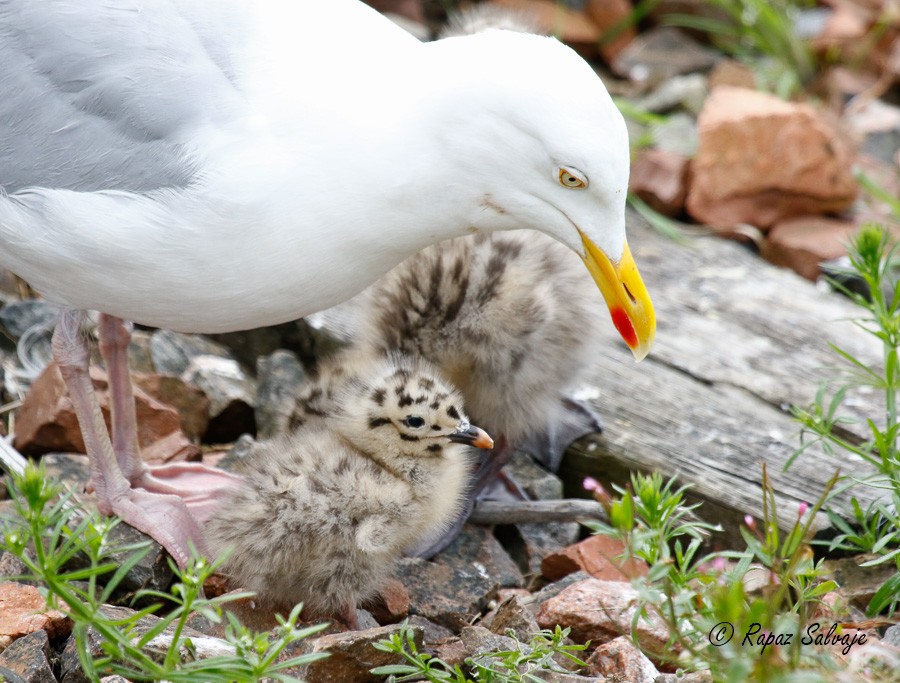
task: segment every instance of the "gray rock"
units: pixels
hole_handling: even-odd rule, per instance
[[[708,93],[706,76],[701,74],[689,74],[674,77],[663,82],[654,90],[640,99],[635,103],[638,108],[654,113],[665,114],[677,109],[683,109],[696,116],[700,111]]]
[[[520,587],[524,585],[524,579],[518,567],[494,536],[490,528],[467,523],[451,544],[434,558],[434,562],[451,567],[460,574],[486,577],[497,587]]]
[[[257,442],[250,434],[243,434],[234,442],[231,448],[222,460],[218,462],[217,467],[230,472],[239,473],[244,469],[250,457]]]
[[[145,330],[133,330],[128,351],[129,366],[132,372],[152,374],[157,372],[153,360],[152,345],[152,333]]]
[[[490,629],[494,634],[505,635],[511,630],[521,642],[528,642],[531,637],[540,630],[538,623],[520,595],[513,595],[502,603],[497,609],[490,623]]]
[[[668,117],[665,122],[652,126],[651,133],[655,147],[670,152],[679,154],[684,156],[693,157],[696,153],[698,145],[698,133],[696,121],[693,117],[685,113],[677,113]]]
[[[563,495],[563,484],[561,479],[540,466],[527,454],[516,450],[511,461],[504,467],[506,471],[532,499],[541,500],[561,499]]]
[[[883,642],[897,648],[900,648],[900,624],[896,624],[889,627],[882,636],[882,642]]]
[[[304,671],[295,673],[287,671],[288,675],[299,675],[305,680],[317,683],[365,683],[383,681],[382,677],[374,676],[369,672],[376,667],[402,663],[402,657],[375,649],[372,644],[389,638],[402,629],[401,624],[363,630],[322,636],[312,641],[309,651],[315,653],[321,652],[328,653],[328,657],[306,666]],[[422,630],[412,627],[413,637],[417,648],[422,649]]]
[[[681,74],[708,71],[723,58],[721,53],[701,44],[682,31],[671,27],[657,27],[641,33],[616,57],[612,66],[616,73],[633,81],[644,82],[654,85]]]
[[[571,585],[592,577],[587,573],[583,571],[578,571],[563,578],[558,581],[549,584],[538,591],[532,594],[533,601],[529,605],[532,613],[536,613],[540,605],[544,602],[556,596]]]
[[[478,614],[486,603],[486,596],[494,588],[494,582],[485,574],[475,573],[417,558],[403,558],[398,562],[395,575],[404,585],[410,597],[409,615],[418,615],[455,632],[466,625]]]
[[[578,541],[582,526],[576,522],[550,522],[537,524],[518,524],[516,528],[522,540],[521,556],[516,557],[520,565],[525,567],[528,574],[535,576],[539,576],[541,572],[541,563],[544,557]]]
[[[182,380],[203,390],[210,400],[210,420],[204,440],[209,443],[229,443],[244,433],[256,433],[254,407],[256,403],[256,382],[248,376],[236,360],[225,357],[210,355],[197,355],[191,359],[182,376]]]
[[[407,623],[413,627],[421,628],[423,632],[423,641],[427,644],[453,637],[454,632],[447,628],[431,621],[420,615],[414,615],[407,618]]]
[[[58,307],[39,300],[26,300],[9,303],[0,310],[0,328],[10,337],[15,340],[20,339],[29,329],[37,327],[52,331],[56,321],[59,311]]]
[[[285,350],[278,350],[267,356],[260,356],[257,360],[257,377],[258,385],[256,397],[257,402],[255,414],[258,438],[271,438],[285,431],[300,388],[307,382],[307,376],[302,364],[293,352]]]
[[[232,358],[226,347],[210,340],[203,336],[178,333],[166,330],[158,330],[152,334],[150,342],[150,349],[155,369],[159,374],[180,375],[185,372],[190,364],[191,360],[198,356],[205,355]]]
[[[486,659],[486,655],[497,652],[515,650],[520,648],[526,653],[531,653],[531,648],[508,636],[495,633],[481,626],[466,626],[460,630],[460,637],[465,649],[466,656],[472,658],[477,662],[481,663]]]
[[[48,657],[50,652],[48,635],[43,629],[18,638],[0,654],[0,677],[2,677],[2,670],[7,669],[13,672],[29,683],[56,683]]]

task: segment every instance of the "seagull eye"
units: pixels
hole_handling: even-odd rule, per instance
[[[561,185],[568,188],[579,189],[587,187],[587,181],[571,170],[564,168],[559,168],[559,181]]]
[[[413,429],[417,429],[422,427],[425,425],[425,421],[422,417],[416,416],[408,416],[402,421],[406,426]]]

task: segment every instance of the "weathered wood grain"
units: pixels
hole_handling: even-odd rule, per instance
[[[710,236],[692,238],[690,246],[678,245],[652,231],[637,216],[631,216],[629,230],[631,247],[655,303],[659,322],[656,346],[645,362],[635,364],[610,325],[601,343],[618,348],[599,356],[587,382],[596,391],[595,407],[605,420],[605,434],[579,441],[570,448],[562,473],[571,486],[587,474],[623,483],[631,470],[659,471],[693,485],[694,496],[703,502],[702,515],[727,527],[726,542],[737,538],[736,529],[745,514],[761,516],[761,466],[764,461],[776,489],[781,526],[792,525],[800,502],[814,502],[835,470],[858,475],[872,470],[855,456],[829,457],[815,447],[800,457],[786,473],[782,468],[799,444],[799,426],[789,414],[790,405],[810,405],[822,379],[833,377],[838,358],[828,346],[830,340],[869,363],[880,365],[881,346],[849,321],[861,312],[848,301],[785,270],[771,266],[742,245]],[[883,410],[874,392],[856,391],[847,402],[845,414],[851,417],[879,419]],[[870,500],[875,493],[865,488],[853,492],[862,500]],[[866,437],[863,425],[849,425],[861,440]],[[820,514],[817,528],[827,532],[827,519]]]

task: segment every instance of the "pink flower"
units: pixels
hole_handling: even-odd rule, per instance
[[[755,529],[755,520],[751,515],[747,514],[744,518],[744,522],[747,527],[751,529]]]
[[[801,502],[798,508],[798,518],[802,518],[805,515],[809,508],[809,504],[806,502]]]
[[[602,485],[594,478],[589,476],[584,478],[583,483],[583,488],[588,491],[594,492],[603,490]]]

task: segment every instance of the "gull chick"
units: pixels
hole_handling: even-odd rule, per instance
[[[551,239],[530,229],[462,237],[432,246],[412,256],[334,314],[350,324],[347,332],[360,353],[400,352],[420,356],[437,365],[462,393],[468,414],[506,446],[525,449],[552,469],[556,469],[569,440],[600,428],[592,414],[567,395],[597,350],[594,340],[604,320],[585,295],[594,285],[575,255]]]
[[[465,418],[461,396],[429,363],[400,355],[382,360],[356,360],[343,366],[307,392],[306,403],[311,420],[295,431],[259,445],[251,453],[242,484],[225,499],[217,516],[208,524],[208,539],[215,552],[233,549],[223,569],[243,587],[255,591],[264,603],[286,606],[302,601],[307,616],[340,616],[350,627],[357,627],[355,606],[373,595],[388,576],[396,559],[425,537],[451,525],[461,506],[468,478],[467,447],[491,448],[491,438]]]

